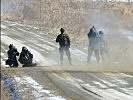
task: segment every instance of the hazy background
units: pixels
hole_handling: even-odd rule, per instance
[[[88,44],[88,40],[86,35],[89,31],[90,29],[93,25],[95,26],[97,30],[102,30],[105,34],[106,39],[109,45],[110,50],[111,60],[116,61],[126,62],[127,64],[127,61],[132,62],[133,60],[133,44],[132,40],[133,34],[133,4],[132,0],[124,0],[127,2],[122,2],[119,0],[119,2],[114,2],[117,0],[112,0],[113,1],[109,2],[110,0],[95,0],[96,2],[89,0],[37,0],[1,0],[1,14],[2,20],[8,20],[15,21],[19,23],[26,24],[38,27],[41,29],[38,29],[44,33],[44,34],[47,33],[52,36],[55,37],[59,34],[59,28],[64,27],[66,31],[69,35],[72,42],[72,44],[78,45],[82,45],[87,46]]]

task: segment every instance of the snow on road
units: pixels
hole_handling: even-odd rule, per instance
[[[2,34],[1,41],[1,42],[7,45],[12,44],[14,44],[17,49],[19,50],[17,51],[21,51],[22,47],[24,46],[28,48],[34,55],[35,60],[42,66],[46,66],[58,64],[56,62],[41,55],[40,53],[33,49],[24,44],[21,43],[17,40],[15,40],[7,36],[3,36]],[[2,32],[0,32],[3,34],[6,34]]]
[[[130,84],[123,84],[124,81],[125,83],[124,79],[121,79],[121,82],[120,80],[118,85],[118,81],[116,81],[113,83],[110,82],[106,80],[104,80],[99,77],[92,74],[88,74],[93,77],[95,78],[91,80],[91,82],[84,81],[82,78],[77,78],[67,73],[62,73],[61,75],[53,74],[61,80],[66,81],[72,85],[76,86],[78,88],[82,88],[81,90],[81,92],[83,88],[84,89],[90,92],[90,91],[96,95],[97,95],[103,99],[101,100],[127,100],[125,99],[130,100],[132,100],[133,96],[133,88],[129,87],[130,88],[125,87],[129,85]],[[122,73],[118,74],[115,73],[115,74],[112,75],[111,73],[109,76],[109,80],[112,79],[112,81],[114,76],[116,77],[120,75],[121,77],[122,78],[126,76],[126,78],[130,78],[132,76],[128,75]],[[120,78],[119,76],[119,78],[115,78],[116,80]],[[95,81],[93,80],[96,79]],[[77,74],[76,75],[77,77]]]
[[[15,31],[12,32],[15,32],[16,30],[21,32],[21,34],[15,34],[18,36],[22,34],[27,36],[29,33],[30,39],[27,41],[23,41],[16,38],[16,40],[12,40],[14,39],[8,37],[5,32],[1,32],[2,36],[2,42],[6,43],[8,45],[11,43],[15,44],[19,51],[21,51],[20,45],[23,46],[24,46],[28,47],[29,51],[30,49],[31,51],[35,56],[34,56],[36,61],[39,63],[41,62],[40,66],[45,65],[46,66],[53,65],[57,65],[59,64],[59,60],[58,60],[57,59],[57,57],[56,58],[54,54],[53,56],[52,53],[49,51],[55,52],[55,51],[58,47],[58,44],[54,43],[53,39],[51,42],[51,39],[47,39],[47,36],[40,36],[42,35],[35,33],[37,32],[29,31],[28,31],[24,29],[29,27],[25,26],[27,25],[22,25],[17,23],[9,22],[5,22],[7,23],[11,24],[9,25],[15,27],[15,29],[13,28],[10,29]],[[80,62],[87,62],[87,55],[88,57],[87,53],[86,53],[88,48],[86,47],[88,46],[84,47],[86,51],[86,52],[82,51],[76,48],[73,48],[73,47],[70,49],[72,56],[73,63],[80,64],[84,64]],[[132,32],[129,33],[131,34],[124,34],[131,40],[133,39]],[[43,52],[43,51],[48,54],[50,55],[46,57],[46,56],[40,54],[39,52]],[[2,28],[7,28],[7,26],[2,24],[1,25]],[[95,57],[95,55],[93,55],[92,58],[92,60],[96,60]],[[65,56],[64,55],[65,60],[63,61],[66,61],[67,60]],[[59,54],[58,54],[58,58],[59,59]],[[56,51],[56,54],[57,53],[59,52]],[[23,37],[22,35],[21,39]],[[30,42],[30,44],[27,43]],[[9,40],[7,41],[4,40]],[[22,27],[26,27],[24,28]],[[35,38],[36,36],[36,40]]]
[[[5,25],[1,24],[1,28],[3,29],[7,28]]]
[[[105,75],[110,77],[111,75],[110,81],[103,79],[94,75],[91,75],[95,80],[96,81],[92,80],[93,85],[88,82],[85,82],[83,79],[74,77],[70,75],[67,73],[66,73],[61,76],[56,74],[52,74],[57,77],[59,78],[57,79],[63,80],[71,85],[73,85],[82,90],[84,88],[95,93],[101,97],[107,100],[124,100],[129,99],[127,100],[132,100],[133,96],[132,94],[133,92],[133,88],[129,87],[130,88],[120,87],[121,92],[116,89],[110,87],[119,87],[119,85],[129,85],[129,83],[125,80],[121,78],[132,78],[133,76],[128,75],[123,73],[118,74],[118,76],[115,74],[108,73],[104,73]],[[60,96],[55,96],[52,91],[46,89],[38,83],[31,77],[27,76],[20,77],[14,76],[16,81],[18,85],[20,85],[25,84],[30,90],[32,87],[32,95],[37,99],[45,99],[47,98],[46,97],[44,98],[44,95],[47,95],[48,99],[47,97],[48,100],[66,100]],[[19,52],[21,51],[22,47],[22,46],[26,46],[34,55],[35,60],[42,66],[54,65],[58,65],[57,64],[56,60],[53,60],[46,57],[38,52],[38,49],[36,50],[27,44],[24,44],[23,41],[21,41],[16,38],[17,39],[12,39],[12,38],[8,36],[2,30],[1,34],[2,32],[1,42],[7,45],[11,44],[11,43],[15,45]],[[59,47],[53,43],[46,40],[44,39],[46,38],[42,37],[38,34],[31,32],[30,34],[36,35],[35,36],[39,39],[37,40],[36,41],[36,45],[40,46],[41,47],[42,46],[48,50],[51,51],[56,49],[53,47]],[[74,57],[80,61],[82,61],[82,62],[87,60],[87,53],[75,48],[70,49],[73,57]],[[40,44],[39,45],[38,40],[44,41],[47,44]],[[26,30],[19,28],[19,30],[24,31],[22,32],[27,32]],[[26,91],[27,88],[23,88],[25,89],[21,89],[21,91]],[[4,54],[2,51],[1,56],[4,56]],[[2,28],[6,28],[7,27],[3,25]],[[4,61],[1,61],[2,64],[4,64]],[[31,40],[32,43],[34,41],[34,37],[33,40],[33,41]],[[16,23],[15,25],[17,25]],[[32,45],[31,43],[30,45]],[[43,49],[42,50],[43,52]]]
[[[104,99],[102,100],[127,100],[125,99],[129,100],[132,100],[133,97],[129,95],[125,94],[114,89],[109,89],[111,88],[107,89],[100,89],[95,86],[93,86],[87,83],[88,84],[82,84],[82,88],[83,87],[89,90],[94,92],[95,93],[99,95]]]
[[[30,95],[33,95],[36,100],[43,100],[43,99],[47,100],[45,99],[50,100],[66,100],[64,98],[60,96],[55,96],[53,93],[55,92],[46,89],[45,90],[43,86],[42,86],[31,77],[29,76],[20,77],[14,76],[14,78],[17,83],[17,84],[21,86],[23,84],[24,85],[25,83],[26,87],[26,88],[21,89],[20,92],[23,93],[23,91],[26,91],[26,89],[33,89],[29,92],[33,93]]]
[[[27,99],[32,100],[67,100],[61,96],[57,95],[55,95],[55,92],[47,89],[46,90],[44,85],[44,87],[34,80],[32,77],[28,76],[20,76],[22,77],[14,75],[11,76],[6,74],[2,74],[2,80],[1,82],[4,87],[5,88],[7,89],[12,99],[13,100],[29,100]]]
[[[45,51],[48,55],[49,51],[54,51],[56,47],[57,49],[58,47],[58,43],[56,46],[55,43],[49,41],[44,38],[48,38],[47,37],[43,37],[38,34],[34,33],[35,32],[30,32],[22,28],[21,28],[18,26],[17,25],[20,25],[16,23],[13,23],[13,25],[15,24],[15,26],[12,27],[14,27],[19,30],[23,32],[23,34],[24,34],[28,35],[26,33],[30,34],[31,36],[31,34],[37,38],[36,40],[34,37],[29,37],[31,38],[27,41],[31,42],[31,44],[26,44],[25,41],[20,40],[16,38],[14,39],[13,39],[8,36],[6,36],[6,33],[2,31],[1,33],[5,35],[2,35],[2,43],[7,44],[7,45],[11,44],[11,43],[15,45],[19,52],[20,51],[21,51],[22,46],[26,46],[34,55],[35,60],[39,63],[42,63],[39,65],[43,66],[43,65],[47,66],[52,65],[56,65],[60,62],[57,63],[57,56],[55,61],[55,57],[49,58],[41,55],[42,54],[39,54],[38,50],[43,52],[45,49]],[[74,48],[70,49],[72,56],[73,59],[77,59],[76,61],[76,63],[78,59],[78,61],[82,61],[86,62],[87,60],[87,53],[84,52],[78,49]],[[34,43],[36,46],[33,45],[32,47],[32,43]],[[12,25],[11,23],[10,27]],[[13,31],[15,31],[14,28]],[[15,34],[18,35],[20,34]],[[50,56],[51,57],[51,53]],[[39,47],[36,47],[37,46]]]
[[[131,41],[133,41],[133,31],[129,30],[121,30],[121,34],[122,33]]]
[[[125,36],[127,36],[129,40],[133,41],[133,32],[129,32],[125,34],[127,35]]]

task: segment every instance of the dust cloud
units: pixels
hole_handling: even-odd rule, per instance
[[[94,68],[95,70],[112,71],[133,71],[132,69],[133,67],[133,41],[130,39],[128,38],[132,38],[133,32],[131,29],[130,31],[128,27],[124,27],[127,25],[124,25],[120,19],[119,19],[121,15],[118,13],[112,11],[108,11],[101,9],[98,10],[95,10],[90,14],[87,16],[86,21],[88,25],[89,26],[90,24],[90,27],[88,29],[88,33],[90,28],[94,25],[98,32],[99,31],[103,31],[105,35],[105,40],[107,41],[109,50],[109,59],[104,62],[101,64],[98,65],[102,67],[95,67]],[[130,33],[130,36],[127,36],[128,33]],[[97,64],[95,65],[97,66]]]
[[[106,57],[105,62],[96,63],[95,56],[96,55],[93,55],[92,60],[90,64],[87,64],[87,56],[84,62],[79,62],[77,59],[77,61],[73,58],[72,57],[74,66],[70,66],[67,64],[64,65],[63,70],[68,69],[69,69],[69,71],[75,70],[82,71],[97,71],[101,72],[105,71],[114,72],[133,72],[132,68],[133,68],[133,47],[133,41],[130,40],[127,35],[129,33],[127,32],[132,32],[133,35],[133,32],[126,27],[124,26],[126,25],[121,24],[120,16],[118,13],[114,13],[113,11],[94,10],[90,15],[89,13],[87,17],[86,15],[86,20],[85,27],[88,27],[88,33],[90,29],[93,25],[94,25],[98,32],[99,31],[103,31],[105,35],[105,40],[107,41],[109,50],[109,58]],[[88,45],[88,40],[86,37],[86,44],[83,48]],[[55,56],[50,56],[53,57],[59,57],[58,54]],[[83,34],[86,35],[86,33]],[[67,60],[67,59],[68,58],[64,59]],[[87,54],[87,49],[86,52]],[[82,54],[81,56],[83,56]],[[76,66],[76,70],[75,68]]]

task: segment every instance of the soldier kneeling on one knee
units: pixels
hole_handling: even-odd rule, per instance
[[[17,50],[13,45],[14,44],[10,44],[9,47],[9,49],[7,53],[8,55],[8,59],[6,61],[6,65],[9,65],[11,67],[18,67],[18,64],[16,56],[19,56],[19,52]]]
[[[32,66],[33,62],[32,64],[33,58],[33,54],[31,54],[31,53],[26,47],[22,47],[22,52],[20,54],[19,62],[24,65],[22,66],[25,67]]]

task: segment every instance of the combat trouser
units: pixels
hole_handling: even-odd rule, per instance
[[[63,62],[64,50],[68,58],[70,64],[72,64],[71,61],[71,56],[70,52],[69,47],[60,47],[59,49],[60,57],[61,65],[63,65]]]
[[[105,55],[109,61],[109,52],[108,48],[107,48],[103,46],[101,46],[100,49],[100,54],[102,58],[103,63],[105,60]]]
[[[93,51],[96,57],[97,62],[99,62],[100,58],[99,53],[99,48],[95,48],[90,46],[88,48],[88,57],[87,62],[90,63],[91,57],[93,53]]]
[[[10,59],[6,60],[6,65],[9,65],[11,67],[18,67],[18,63],[16,59]]]

